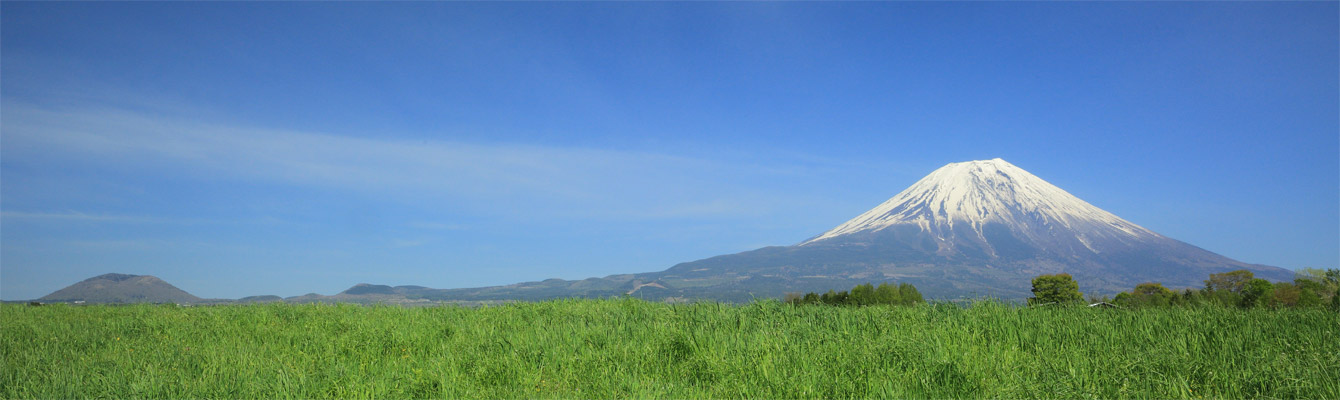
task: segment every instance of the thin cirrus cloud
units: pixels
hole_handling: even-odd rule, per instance
[[[6,221],[30,221],[45,224],[56,223],[118,225],[266,225],[281,225],[283,221],[270,217],[253,218],[240,220],[236,219],[223,219],[193,218],[97,213],[87,213],[79,211],[69,210],[53,212],[47,211],[15,211],[5,210],[0,213],[0,218]]]
[[[146,223],[171,222],[170,220],[156,217],[131,216],[125,215],[89,214],[75,211],[57,212],[36,212],[14,211],[2,211],[0,217],[7,219],[40,220],[55,221],[90,222]]]
[[[759,178],[784,179],[808,172],[783,165],[722,161],[634,151],[514,144],[485,144],[430,140],[385,139],[229,126],[113,109],[59,110],[7,103],[4,112],[4,157],[11,163],[48,168],[74,168],[94,174],[169,175],[183,173],[202,180],[233,180],[301,187],[322,187],[360,193],[391,201],[462,204],[488,212],[512,215],[532,213],[525,209],[544,208],[546,214],[631,219],[759,214],[771,204],[786,203],[785,195],[757,184]],[[59,214],[44,210],[24,210],[30,214],[12,214],[5,217],[98,218],[78,213]]]

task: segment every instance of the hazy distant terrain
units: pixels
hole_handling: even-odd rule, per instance
[[[833,229],[797,245],[770,247],[679,264],[661,272],[616,275],[573,281],[555,279],[495,287],[460,289],[397,288],[383,287],[376,294],[356,287],[333,298],[402,296],[411,299],[454,300],[535,300],[560,297],[605,297],[626,294],[646,299],[669,300],[709,299],[732,301],[780,297],[785,293],[842,289],[862,283],[891,281],[912,283],[930,298],[998,297],[1018,299],[1029,295],[1031,277],[1062,272],[1074,275],[1085,293],[1111,295],[1145,282],[1159,282],[1170,288],[1200,288],[1208,275],[1247,268],[1259,277],[1277,281],[1293,280],[1293,271],[1276,267],[1243,263],[1161,235],[1102,210],[1005,161],[998,159],[949,164],[935,171],[881,205]]]
[[[69,302],[80,301],[94,303],[136,303],[140,302],[161,303],[194,303],[202,300],[156,277],[113,273],[109,273],[84,280],[43,297],[37,300],[52,302]]]
[[[283,299],[292,302],[339,302],[429,304],[436,302],[491,302],[575,297],[598,298],[627,295],[644,299],[672,301],[711,300],[742,302],[763,298],[779,298],[786,293],[843,289],[867,282],[913,283],[927,298],[944,299],[990,297],[1018,300],[1028,296],[1033,276],[1063,272],[1073,275],[1085,293],[1109,296],[1146,282],[1158,282],[1169,288],[1199,288],[1210,274],[1246,269],[1260,278],[1285,282],[1294,279],[1293,270],[1243,263],[1155,233],[1098,208],[1001,159],[953,163],[936,170],[881,205],[798,245],[770,247],[679,264],[660,272],[615,275],[575,281],[553,279],[482,288],[446,289],[361,283],[335,295],[310,294]],[[134,302],[198,302],[196,298],[156,278],[109,274],[85,281],[42,298],[47,301]],[[278,297],[254,296],[240,301],[279,301]]]

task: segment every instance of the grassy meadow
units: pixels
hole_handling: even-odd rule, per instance
[[[1155,309],[1028,308],[984,302],[965,307],[948,304],[861,307],[793,306],[770,300],[741,305],[711,303],[673,304],[620,300],[563,300],[474,308],[288,304],[188,307],[157,305],[107,306],[0,306],[0,396],[7,398],[648,398],[947,398],[1340,398],[1340,314],[1320,309],[1159,308]]]

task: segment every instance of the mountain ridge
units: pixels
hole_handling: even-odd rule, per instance
[[[824,291],[869,282],[895,281],[913,283],[928,298],[990,297],[1027,298],[1033,276],[1064,272],[1073,274],[1087,294],[1113,294],[1153,280],[1171,288],[1201,287],[1209,274],[1244,269],[1272,281],[1291,280],[1294,272],[1283,268],[1241,262],[1153,232],[1090,204],[1000,158],[946,164],[878,206],[826,232],[791,246],[772,246],[677,264],[663,271],[617,275],[574,281],[548,280],[502,286],[428,291],[419,295],[442,299],[537,299],[569,296],[592,297],[628,294],[663,300],[702,298],[732,301],[781,296],[786,292]]]
[[[785,293],[849,288],[857,284],[897,281],[914,284],[926,298],[947,299],[982,296],[1027,298],[1033,276],[1066,272],[1075,277],[1084,293],[1104,295],[1129,290],[1141,282],[1159,282],[1170,288],[1201,287],[1210,274],[1245,269],[1272,281],[1292,280],[1294,271],[1266,265],[1244,263],[1162,235],[1099,208],[1000,158],[946,164],[877,206],[825,232],[793,245],[767,247],[676,264],[662,271],[573,280],[551,279],[480,288],[443,289],[361,283],[333,296],[311,294],[283,299],[290,302],[334,301],[424,303],[437,301],[482,302],[578,297],[635,296],[653,300],[684,301],[695,299],[734,301],[781,297]]]

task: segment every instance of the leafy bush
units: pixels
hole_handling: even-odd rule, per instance
[[[1180,294],[1169,290],[1158,283],[1146,283],[1139,285],[1131,291],[1118,294],[1114,300],[1118,305],[1134,307],[1171,306],[1192,306],[1208,304],[1246,308],[1265,307],[1275,308],[1314,307],[1330,307],[1340,312],[1340,270],[1334,269],[1326,270],[1306,269],[1301,271],[1293,282],[1272,283],[1263,279],[1254,278],[1249,270],[1241,270],[1215,274],[1211,274],[1203,290],[1186,289]]]
[[[1061,274],[1043,275],[1037,277],[1032,280],[1034,297],[1028,299],[1028,304],[1032,305],[1045,304],[1057,304],[1078,303],[1083,300],[1083,295],[1078,289],[1078,284],[1070,274],[1060,273]]]
[[[801,296],[788,296],[783,300],[787,303],[795,305],[808,304],[819,304],[849,306],[891,305],[910,305],[924,302],[923,297],[913,285],[904,282],[897,285],[882,283],[878,286],[868,283],[855,286],[849,291],[836,292],[831,290],[821,295],[811,292]]]

